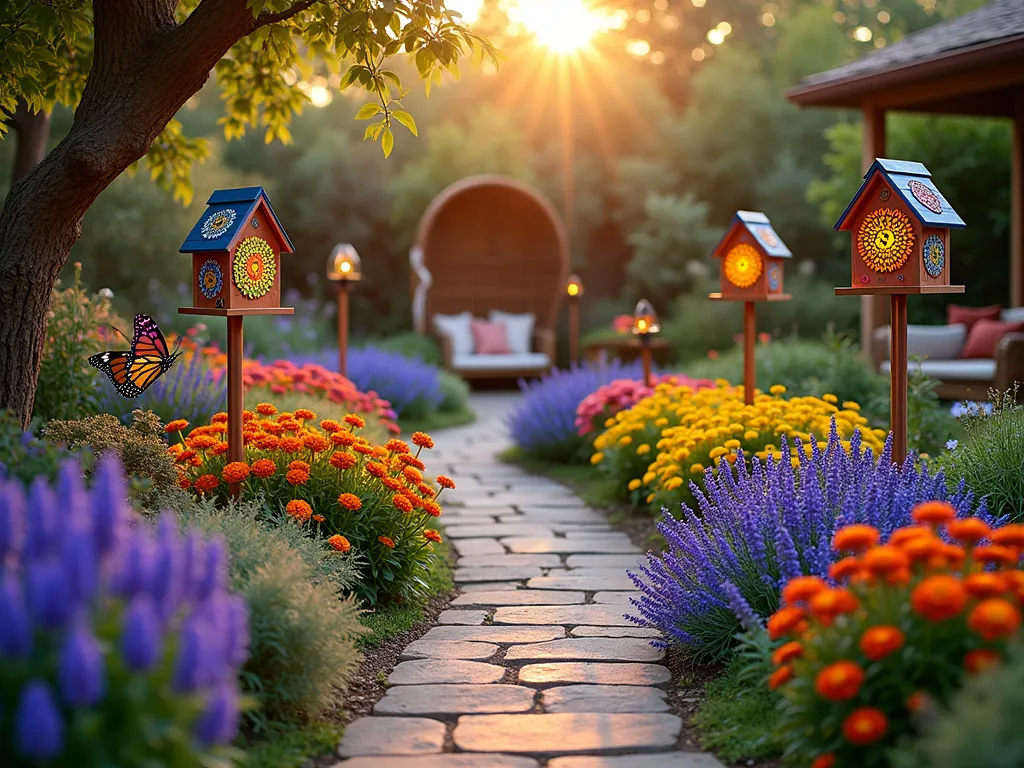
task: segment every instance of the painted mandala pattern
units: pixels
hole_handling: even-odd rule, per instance
[[[248,299],[257,299],[267,294],[273,285],[276,272],[275,258],[273,249],[266,241],[258,237],[248,237],[237,246],[233,262],[233,276],[236,287]]]
[[[923,183],[916,180],[911,180],[908,186],[910,191],[914,198],[930,211],[936,214],[941,214],[943,209],[941,201],[932,189]]]
[[[225,209],[220,211],[210,214],[203,223],[201,230],[202,237],[205,239],[215,239],[226,233],[236,219],[236,212],[232,209]]]
[[[215,260],[208,260],[201,265],[198,274],[198,282],[200,290],[203,296],[208,299],[214,299],[220,294],[223,287],[223,274],[220,266]]]
[[[726,255],[723,267],[726,280],[740,288],[749,288],[755,283],[762,273],[762,260],[758,251],[749,244],[742,243],[733,247]]]
[[[772,264],[769,268],[767,273],[768,285],[770,291],[777,291],[780,285],[781,273],[780,267],[776,264]]]
[[[928,275],[934,278],[941,277],[945,264],[945,251],[943,242],[941,238],[935,235],[931,235],[924,241],[923,256],[925,269]]]
[[[909,217],[900,210],[886,207],[870,213],[862,221],[856,240],[858,252],[867,267],[874,272],[881,273],[892,272],[902,267],[906,262],[913,249],[915,237]]]
[[[763,244],[769,248],[773,248],[779,245],[779,242],[773,230],[768,226],[761,226],[756,229],[756,234]]]

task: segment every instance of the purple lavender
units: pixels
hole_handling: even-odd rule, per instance
[[[530,455],[557,461],[581,460],[585,442],[578,434],[575,422],[577,410],[581,402],[600,387],[616,379],[642,377],[640,362],[624,365],[616,360],[606,365],[592,365],[588,363],[566,370],[556,370],[546,377],[531,382],[519,381],[523,396],[509,418],[508,425],[513,440],[518,447]]]
[[[868,523],[878,528],[885,539],[897,528],[911,523],[910,511],[918,502],[935,499],[950,501],[961,517],[973,515],[994,524],[983,500],[978,503],[962,482],[950,495],[942,473],[932,475],[911,456],[900,467],[891,462],[891,438],[878,460],[860,443],[859,434],[854,434],[849,451],[845,450],[833,424],[828,443],[823,449],[812,437],[812,455],[795,468],[789,460],[741,461],[704,476],[704,488],[691,483],[698,510],[682,505],[678,518],[664,510],[658,528],[667,541],[667,552],[648,555],[648,563],[630,575],[642,595],[632,601],[638,615],[629,617],[638,624],[658,628],[665,635],[661,645],[680,644],[700,659],[724,659],[740,629],[773,613],[778,607],[781,587],[790,577],[804,573],[826,577],[834,556],[830,544],[835,529],[854,523]],[[783,441],[781,454],[788,457],[788,447]]]

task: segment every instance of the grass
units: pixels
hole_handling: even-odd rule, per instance
[[[305,764],[309,756],[333,754],[340,742],[344,729],[340,724],[328,721],[319,721],[302,725],[284,726],[249,745],[245,749],[248,758],[246,764],[250,768],[299,768]]]
[[[531,456],[520,448],[514,446],[500,453],[498,457],[501,461],[519,466],[530,473],[546,476],[570,486],[583,500],[589,506],[609,510],[616,510],[624,508],[624,503],[617,493],[617,484],[590,464],[564,464],[551,462]]]
[[[708,683],[705,689],[705,698],[693,721],[700,733],[702,746],[715,752],[717,756],[729,762],[736,762],[775,757],[782,753],[786,744],[774,734],[779,715],[776,705],[776,697],[764,685],[754,684],[743,674],[745,667],[742,659],[737,659],[727,669],[723,675]]]
[[[363,651],[379,647],[391,638],[409,630],[423,619],[423,607],[434,596],[450,592],[454,586],[452,568],[450,562],[450,551],[446,541],[435,547],[435,556],[425,577],[427,592],[419,602],[386,605],[362,616],[361,623],[370,631],[359,639],[358,644]]]
[[[419,430],[429,434],[437,430],[466,425],[474,422],[478,416],[470,407],[466,406],[454,411],[442,411],[434,412],[425,418],[419,419],[400,419],[399,424],[403,433],[407,435]]]

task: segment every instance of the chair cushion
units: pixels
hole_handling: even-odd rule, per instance
[[[501,354],[506,355],[510,353],[507,330],[506,326],[501,323],[494,323],[473,319],[471,324],[471,328],[474,342],[474,353],[478,355],[493,354]]]
[[[1013,308],[1004,309],[1001,313],[1000,319],[1004,322],[1009,322],[1013,323],[1018,322],[1024,322],[1024,307],[1017,307]]]
[[[965,344],[961,357],[966,359],[971,358],[994,358],[999,341],[1008,333],[1024,331],[1024,322],[1012,323],[983,319],[976,322],[972,327]]]
[[[931,377],[946,382],[955,381],[994,382],[996,374],[996,364],[994,359],[959,359],[957,360],[925,360],[920,363],[920,368],[922,372]],[[882,373],[888,373],[890,368],[890,362],[885,360],[880,366]],[[911,362],[909,367],[912,371],[916,370],[917,363]]]
[[[506,325],[508,337],[508,344],[512,354],[530,354],[532,350],[532,336],[536,318],[533,313],[518,314],[510,313],[499,310],[492,310],[489,314],[489,320],[493,323],[500,323]]]
[[[947,323],[954,324],[962,323],[967,326],[969,332],[974,323],[981,319],[994,320],[1000,320],[1001,305],[994,305],[983,307],[970,307],[951,304],[947,306]]]
[[[542,370],[550,366],[550,360],[546,354],[536,353],[517,354],[513,353],[508,355],[481,354],[454,355],[451,364],[453,370],[466,372],[471,371],[498,371],[507,370],[511,371]]]
[[[961,324],[940,326],[908,325],[907,341],[909,358],[921,357],[931,360],[948,360],[960,358],[967,335],[966,325]],[[888,359],[889,349],[889,325],[875,331],[876,337],[883,340],[885,345],[884,359]]]
[[[474,348],[474,342],[471,325],[473,319],[471,313],[467,311],[454,315],[448,315],[438,314],[433,316],[433,323],[436,330],[449,338],[451,342],[453,356],[473,354]]]

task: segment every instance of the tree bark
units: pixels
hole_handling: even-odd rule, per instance
[[[25,177],[37,165],[41,162],[46,153],[46,148],[49,141],[51,117],[49,112],[30,112],[25,102],[19,98],[17,107],[9,121],[17,137],[14,162],[11,181],[12,184]]]
[[[26,427],[30,420],[44,344],[50,295],[55,282],[81,232],[81,219],[99,194],[131,164],[145,155],[152,143],[181,106],[203,86],[215,64],[233,44],[257,26],[244,0],[203,0],[182,25],[175,22],[176,0],[136,0],[130,4],[114,0],[94,0],[94,63],[70,132],[31,172],[13,184],[0,214],[0,408],[9,409]]]

